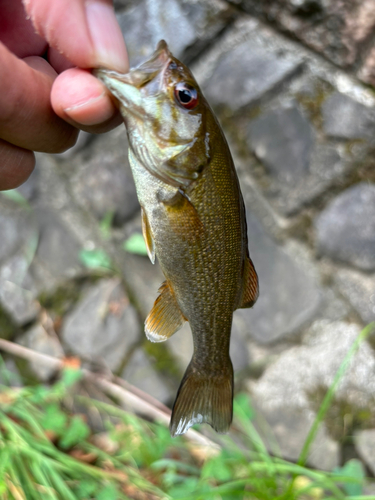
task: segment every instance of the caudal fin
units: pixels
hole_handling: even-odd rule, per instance
[[[186,371],[177,394],[172,413],[170,425],[170,431],[172,436],[183,434],[194,424],[208,423],[219,433],[226,433],[229,429],[232,420],[233,412],[233,369],[230,360],[224,370],[218,373],[214,373],[196,368],[192,360]]]

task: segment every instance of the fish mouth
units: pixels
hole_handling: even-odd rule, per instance
[[[142,112],[142,101],[141,88],[153,80],[151,91],[157,92],[162,84],[164,72],[168,65],[172,56],[165,41],[161,40],[158,44],[156,49],[150,59],[125,74],[102,68],[92,70],[93,75],[103,82],[124,108],[133,114],[142,114],[144,117],[144,109]]]

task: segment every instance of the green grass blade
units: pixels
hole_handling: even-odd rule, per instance
[[[338,385],[348,368],[353,357],[362,343],[375,329],[375,321],[364,328],[355,341],[345,357],[336,373],[333,382],[330,387],[325,396],[306,439],[297,463],[301,465],[305,464],[311,445],[315,438],[320,424],[323,420],[331,404]]]

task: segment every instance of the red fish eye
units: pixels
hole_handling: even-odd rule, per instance
[[[186,83],[181,82],[176,85],[174,91],[176,99],[179,104],[186,109],[193,109],[197,105],[198,101],[198,94],[196,89],[192,86]]]

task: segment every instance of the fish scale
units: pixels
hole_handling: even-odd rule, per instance
[[[95,70],[95,74],[101,79],[117,99],[127,130],[129,142],[129,158],[142,211],[142,228],[151,261],[157,257],[166,280],[159,289],[159,295],[145,322],[146,335],[153,342],[165,341],[189,320],[194,343],[193,356],[181,383],[172,412],[170,428],[172,435],[183,434],[195,423],[208,423],[218,432],[227,432],[232,419],[233,371],[229,350],[233,311],[240,307],[251,307],[258,297],[258,278],[249,256],[245,212],[237,176],[224,134],[189,69],[173,57],[163,40],[151,58],[140,66],[124,75],[106,70]]]

